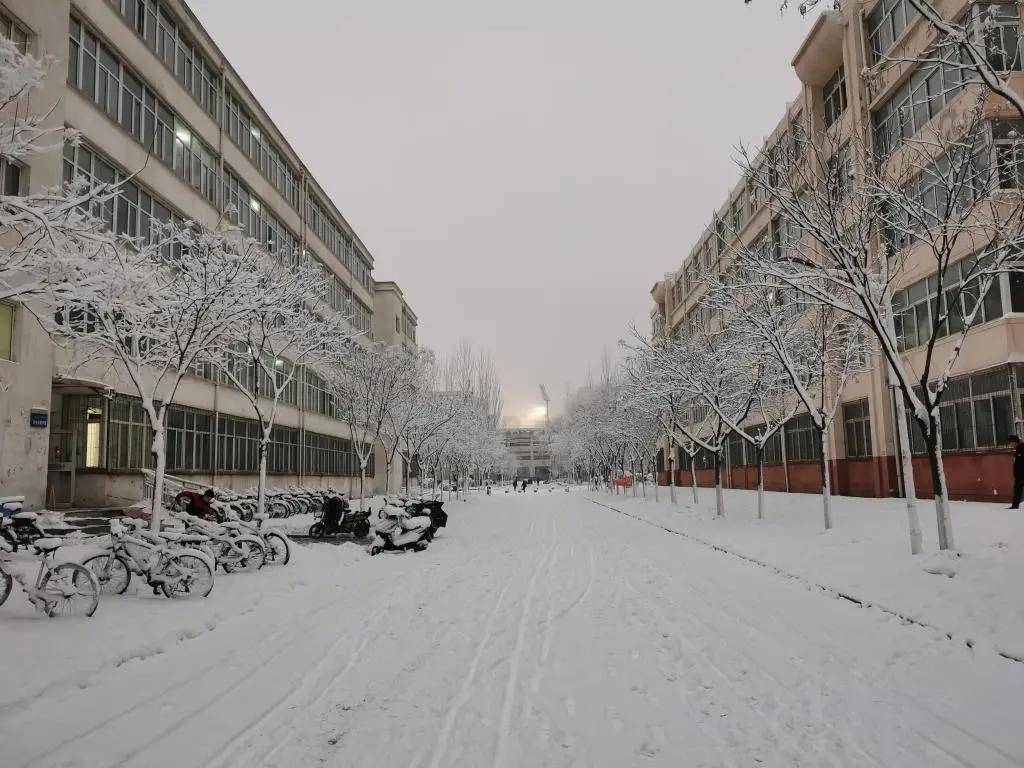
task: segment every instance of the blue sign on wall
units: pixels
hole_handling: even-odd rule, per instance
[[[48,411],[33,409],[30,413],[30,426],[36,428],[46,428],[48,425],[48,418],[49,414]]]

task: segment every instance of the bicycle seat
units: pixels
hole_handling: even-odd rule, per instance
[[[63,545],[63,539],[55,537],[44,537],[32,542],[32,546],[44,553],[50,553],[57,549]]]
[[[253,520],[264,521],[270,519],[270,516],[266,513],[253,514]]]

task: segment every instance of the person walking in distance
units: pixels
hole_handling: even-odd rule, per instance
[[[1010,445],[1013,449],[1013,472],[1014,486],[1012,503],[1009,509],[1018,509],[1022,500],[1022,495],[1024,495],[1024,445],[1019,437],[1015,435],[1011,435],[1008,439]]]

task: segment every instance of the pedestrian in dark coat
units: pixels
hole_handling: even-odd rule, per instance
[[[1013,500],[1010,509],[1018,509],[1024,495],[1024,445],[1019,437],[1012,434],[1009,438],[1010,445],[1013,449],[1014,460],[1013,463],[1013,473],[1014,483]]]

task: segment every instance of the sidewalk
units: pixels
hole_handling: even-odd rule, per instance
[[[940,640],[952,639],[977,648],[984,647],[1013,658],[1024,661],[1024,512],[986,503],[952,502],[955,552],[938,553],[934,509],[930,500],[919,501],[918,508],[926,553],[915,557],[909,554],[906,509],[902,499],[833,498],[834,529],[824,532],[820,499],[818,495],[766,493],[765,520],[757,521],[755,491],[725,490],[725,519],[714,517],[714,488],[699,488],[699,503],[694,506],[691,488],[676,488],[677,505],[668,500],[668,488],[659,488],[660,502],[655,502],[650,486],[647,497],[589,492],[593,499],[648,522],[697,539],[731,553],[806,582],[809,588],[826,588],[839,596],[878,607],[933,628]]]

